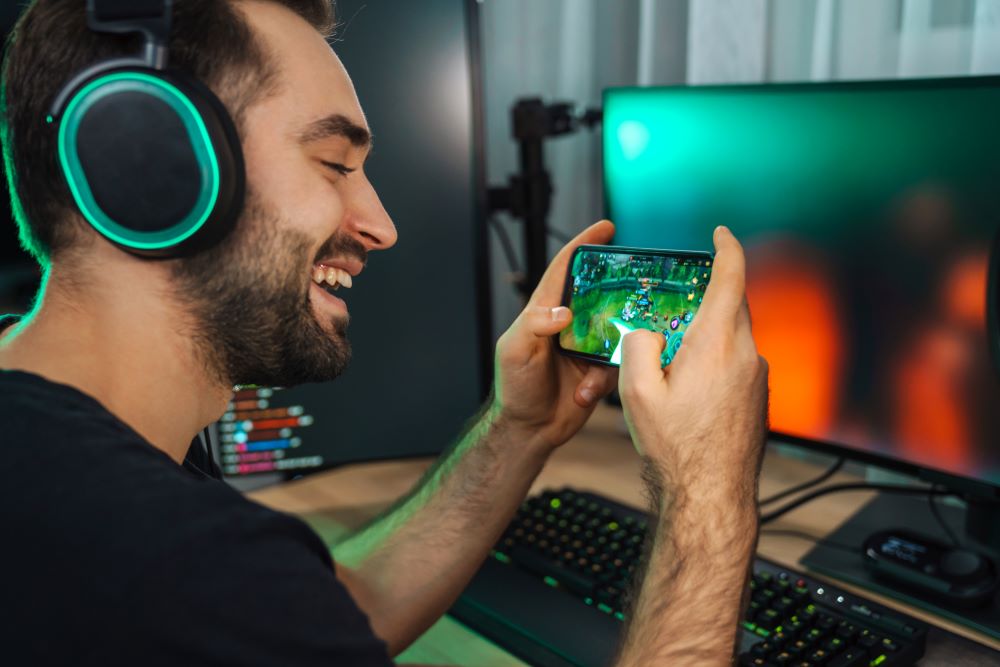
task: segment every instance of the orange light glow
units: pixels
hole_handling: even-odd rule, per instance
[[[755,271],[750,257],[747,290],[752,318],[754,335],[759,351],[768,360],[770,371],[770,407],[771,429],[784,433],[813,437],[830,432],[836,417],[841,382],[845,340],[840,328],[835,296],[829,279],[814,267],[796,264],[795,260],[761,262],[762,270]]]

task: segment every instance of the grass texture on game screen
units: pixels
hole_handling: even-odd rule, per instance
[[[702,300],[711,270],[711,261],[705,258],[638,255],[582,250],[575,255],[572,267],[569,306],[573,312],[573,323],[559,335],[562,348],[605,358],[615,365],[621,362],[621,338],[629,332],[641,328],[659,332],[667,339],[662,359],[663,365],[669,364],[678,351],[685,332]]]

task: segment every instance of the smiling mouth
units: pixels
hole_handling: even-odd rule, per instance
[[[337,267],[333,267],[322,264],[313,266],[312,275],[313,282],[326,291],[331,294],[337,291],[342,287],[349,289],[353,286],[352,276],[345,270]]]

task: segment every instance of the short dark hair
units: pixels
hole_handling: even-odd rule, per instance
[[[78,71],[100,60],[139,52],[140,37],[97,34],[86,28],[85,0],[34,0],[24,11],[7,41],[0,102],[0,130],[12,211],[18,226],[21,245],[43,266],[73,243],[76,227],[68,215],[77,209],[57,161],[57,131],[45,122],[48,108],[63,85]],[[269,90],[277,74],[261,44],[231,0],[174,0],[170,50],[170,66],[186,71],[207,84],[225,104],[239,127],[244,110]],[[334,25],[332,0],[269,0],[291,9],[328,37]]]

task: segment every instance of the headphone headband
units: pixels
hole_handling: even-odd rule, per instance
[[[142,34],[145,40],[142,56],[144,65],[153,69],[162,70],[167,67],[167,48],[172,20],[172,10],[173,0],[87,0],[87,18],[88,26],[93,32],[117,34],[138,33]]]

